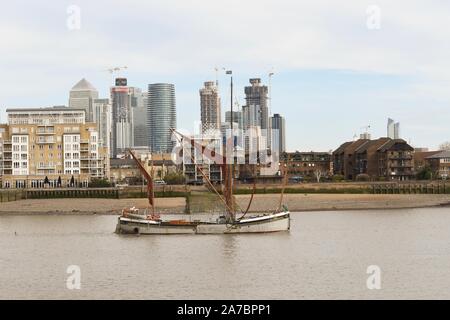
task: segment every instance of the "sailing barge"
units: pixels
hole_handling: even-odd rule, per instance
[[[168,220],[164,221],[155,211],[153,184],[153,178],[147,171],[132,150],[128,150],[147,182],[147,190],[150,207],[144,214],[139,214],[139,210],[134,208],[127,210],[123,210],[122,214],[118,219],[116,233],[133,234],[221,234],[244,233],[261,233],[285,231],[290,230],[290,214],[287,208],[282,205],[284,186],[281,195],[278,207],[270,214],[262,214],[246,217],[250,207],[256,189],[254,184],[253,192],[248,207],[238,219],[237,214],[237,206],[234,201],[233,192],[234,160],[227,164],[227,142],[223,142],[223,156],[219,155],[192,139],[183,135],[175,130],[171,129],[175,136],[190,141],[191,145],[200,151],[208,158],[213,161],[220,160],[223,179],[222,192],[218,191],[201,169],[198,169],[206,182],[210,190],[216,194],[224,206],[223,213],[213,222],[202,221]],[[234,158],[236,144],[234,140],[233,125],[233,77],[231,76],[231,116],[230,123],[232,135],[230,146]],[[231,70],[226,73],[232,75]]]
[[[127,234],[219,234],[244,233],[262,233],[284,231],[290,230],[290,213],[286,207],[282,205],[282,193],[278,209],[271,213],[263,213],[246,217],[253,199],[255,187],[247,209],[243,212],[241,217],[237,218],[235,205],[233,197],[232,188],[233,176],[229,165],[224,162],[222,166],[224,177],[224,185],[221,195],[204,174],[204,177],[211,189],[215,192],[226,208],[225,212],[214,221],[206,221],[166,220],[162,220],[160,215],[155,212],[154,198],[153,179],[133,152],[134,151],[128,150],[132,157],[136,162],[140,170],[147,181],[147,191],[150,207],[140,214],[139,209],[134,208],[122,210],[122,214],[118,219],[116,233]],[[192,141],[195,147],[203,147]],[[177,133],[187,139],[190,139],[184,136],[177,132]]]

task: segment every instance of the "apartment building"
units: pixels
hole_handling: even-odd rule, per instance
[[[220,165],[223,160],[221,156],[222,152],[222,140],[220,136],[213,136],[209,137],[201,136],[193,136],[186,140],[182,139],[182,146],[181,159],[176,161],[182,163],[182,170],[187,182],[194,181],[203,180],[203,176],[206,176],[211,182],[218,183],[222,182],[222,174]],[[208,151],[198,149],[193,145],[200,145],[212,151],[210,155]],[[213,153],[217,156],[218,161],[212,160],[207,156],[213,156]]]
[[[375,140],[363,139],[345,143],[333,152],[333,168],[334,174],[338,174],[349,180],[356,180],[359,175],[368,175],[371,179],[376,180],[382,178],[386,180],[396,180],[401,181],[414,179],[414,149],[405,141],[401,139],[380,138]]]
[[[109,165],[108,148],[103,146],[95,123],[85,123],[85,110],[80,108],[56,107],[48,108],[32,108],[6,109],[8,123],[0,125],[0,188],[43,188],[87,186],[92,178],[109,178]]]
[[[280,167],[281,175],[285,177],[286,173],[288,177],[315,177],[316,174],[320,174],[320,176],[325,177],[332,175],[332,167],[331,154],[328,152],[285,152],[280,155]]]
[[[444,151],[437,153],[427,157],[426,160],[430,167],[433,173],[433,177],[439,178],[442,179],[448,179],[450,176],[450,151]]]

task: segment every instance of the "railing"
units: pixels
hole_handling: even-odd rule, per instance
[[[49,165],[45,165],[43,166],[37,166],[36,169],[39,170],[47,170],[51,169],[54,170],[56,169],[56,165],[51,166]]]
[[[50,140],[38,140],[37,139],[36,144],[53,144],[56,142],[52,139]]]

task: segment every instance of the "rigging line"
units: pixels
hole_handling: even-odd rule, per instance
[[[287,184],[287,170],[284,176],[284,180],[283,187],[282,187],[280,199],[278,209],[277,207],[277,212],[280,212],[281,211],[282,203],[284,195],[285,188]]]
[[[255,194],[256,188],[256,179],[254,182],[252,194],[250,199],[249,202],[248,206],[246,210],[243,214],[238,220],[239,221],[245,217],[248,212],[250,208]]]
[[[231,209],[228,205],[225,199],[219,193],[214,187],[211,182],[207,177],[203,170],[197,166],[197,168],[206,180],[208,184],[212,189],[225,205],[227,209],[229,209],[231,213]],[[176,138],[183,146],[182,142],[176,134],[175,135]],[[191,153],[191,159],[195,166],[195,161],[193,156]],[[175,133],[179,133],[174,130],[175,129],[170,129]],[[180,134],[181,136],[185,137],[185,136]],[[187,137],[186,137],[186,138],[190,139]]]

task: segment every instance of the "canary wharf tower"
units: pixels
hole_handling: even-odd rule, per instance
[[[176,129],[176,111],[175,88],[173,84],[159,83],[148,85],[148,103],[147,107],[148,117],[149,139],[149,145],[151,152],[160,153],[171,153],[175,142],[171,138],[171,128]]]

